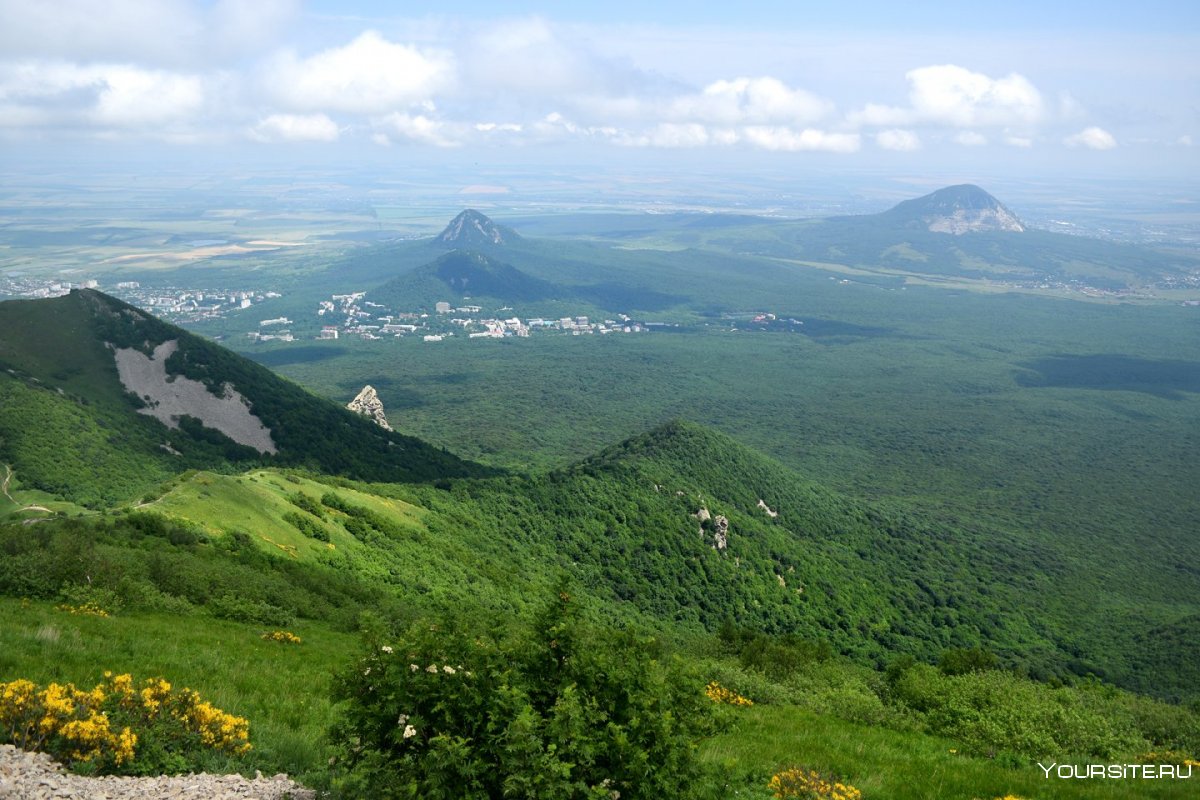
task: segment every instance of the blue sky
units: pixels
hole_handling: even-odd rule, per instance
[[[526,162],[542,153],[618,160],[649,152],[672,158],[797,162],[828,166],[929,169],[975,162],[1032,174],[1048,168],[1172,175],[1197,171],[1200,125],[1200,4],[1156,2],[1033,3],[772,2],[725,4],[612,0],[604,3],[350,2],[287,0],[0,0],[0,139],[12,153],[24,146],[78,153],[131,145],[149,152],[228,151],[314,154],[454,159],[456,152]]]

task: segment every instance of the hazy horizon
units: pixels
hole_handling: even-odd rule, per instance
[[[772,2],[698,9],[680,3],[634,4],[457,3],[448,11],[438,3],[340,3],[275,0],[250,4],[193,0],[39,3],[3,0],[0,39],[0,164],[11,170],[61,162],[85,170],[125,161],[151,174],[157,165],[372,166],[400,170],[410,166],[607,166],[617,169],[805,174],[867,172],[954,178],[1186,178],[1197,173],[1200,12],[1185,3],[1008,3],[997,7],[924,6],[901,11],[879,2],[809,8]]]

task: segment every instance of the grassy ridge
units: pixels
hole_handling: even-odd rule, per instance
[[[99,682],[105,670],[131,673],[137,679],[161,676],[176,685],[191,687],[219,708],[250,719],[254,751],[242,760],[219,758],[210,765],[214,770],[273,773],[284,770],[303,779],[321,768],[327,758],[324,734],[334,715],[328,691],[331,674],[343,665],[346,653],[358,639],[353,634],[334,632],[324,625],[304,621],[289,628],[303,639],[301,646],[285,646],[259,638],[267,628],[200,616],[140,612],[105,618],[71,615],[55,609],[53,604],[0,598],[0,682],[22,677],[41,683],[67,680],[87,689]]]
[[[1110,798],[1188,798],[1194,796],[1194,781],[1163,779],[1082,780],[1050,778],[1035,764],[1012,767],[1000,765],[996,760],[958,754],[955,740],[853,723],[787,706],[757,706],[737,711],[732,729],[704,743],[702,750],[705,759],[732,768],[738,777],[729,788],[744,797],[770,798],[764,786],[771,775],[797,765],[835,773],[863,792],[865,798],[887,798],[891,800],[984,800],[1011,795],[1040,800]],[[1093,760],[1061,760],[1057,763],[1106,763]]]

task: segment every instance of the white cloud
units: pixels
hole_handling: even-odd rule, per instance
[[[102,61],[153,66],[211,63],[215,56],[231,57],[256,52],[278,38],[299,10],[298,0],[221,0],[211,3],[183,0],[0,0],[0,52],[12,57],[71,60],[77,62]]]
[[[1014,147],[1026,149],[1033,147],[1033,140],[1031,137],[1015,135],[1007,135],[1004,140],[1007,145]]]
[[[267,69],[265,80],[269,92],[280,107],[295,111],[339,111],[348,113],[379,114],[430,102],[435,93],[450,84],[453,65],[447,54],[423,52],[414,47],[390,42],[374,31],[366,31],[346,45],[325,50],[305,59],[299,59],[292,52],[279,55]]]
[[[1095,150],[1109,150],[1118,146],[1115,138],[1108,132],[1098,127],[1092,126],[1065,138],[1064,143],[1070,147],[1083,147]]]
[[[957,143],[964,146],[979,146],[986,145],[988,141],[986,137],[979,133],[974,131],[961,131],[953,138]]]
[[[870,103],[860,111],[850,114],[848,118],[852,124],[883,126],[928,123],[960,127],[989,127],[1036,123],[1044,117],[1044,105],[1040,92],[1024,77],[1016,73],[997,79],[950,64],[923,67],[906,72],[906,79],[910,82],[909,107],[903,108]]]
[[[296,115],[288,114],[273,114],[260,121],[249,132],[250,137],[261,142],[297,141],[326,142],[336,141],[340,134],[337,124],[325,114]]]
[[[1193,146],[1193,138],[1189,135],[1184,134],[1177,139],[1175,143],[1180,146],[1189,147]]]
[[[422,114],[412,115],[400,112],[394,112],[385,116],[377,123],[389,141],[397,137],[410,142],[441,147],[456,147],[462,145],[468,133],[468,126],[433,119]]]
[[[102,80],[103,84],[94,111],[95,118],[101,124],[118,127],[157,125],[193,118],[204,104],[203,84],[200,77],[121,66],[104,69]]]
[[[68,127],[89,126],[107,129],[133,129],[151,134],[156,127],[185,124],[196,119],[206,102],[205,82],[199,76],[124,65],[100,64],[85,66],[64,62],[23,62],[16,64],[0,64],[0,114],[9,124],[30,126],[59,125]]]
[[[876,143],[881,149],[904,152],[919,150],[921,146],[921,140],[914,132],[900,129],[891,129],[878,132],[875,136]]]
[[[489,91],[502,91],[514,94],[557,97],[567,94],[593,91],[605,82],[605,70],[581,43],[564,41],[560,31],[539,16],[502,22],[488,27],[470,40],[467,46],[460,49],[463,73],[468,84]]]
[[[798,132],[790,128],[779,126],[750,126],[742,129],[742,135],[745,141],[761,149],[777,151],[820,151],[838,153],[850,153],[858,151],[862,145],[859,134],[831,133],[813,129],[805,129]]]
[[[774,77],[742,78],[712,82],[699,93],[677,97],[667,109],[666,116],[673,121],[683,120],[724,124],[801,124],[818,120],[831,113],[833,104],[804,90],[791,88]]]

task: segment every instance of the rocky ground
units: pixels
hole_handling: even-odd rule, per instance
[[[65,773],[62,767],[45,754],[23,752],[9,745],[1,745],[0,750],[0,800],[271,800],[311,800],[316,797],[313,791],[302,787],[283,775],[267,778],[260,775],[253,780],[237,775],[216,775],[202,774],[182,776],[137,778],[119,777],[84,777]]]

